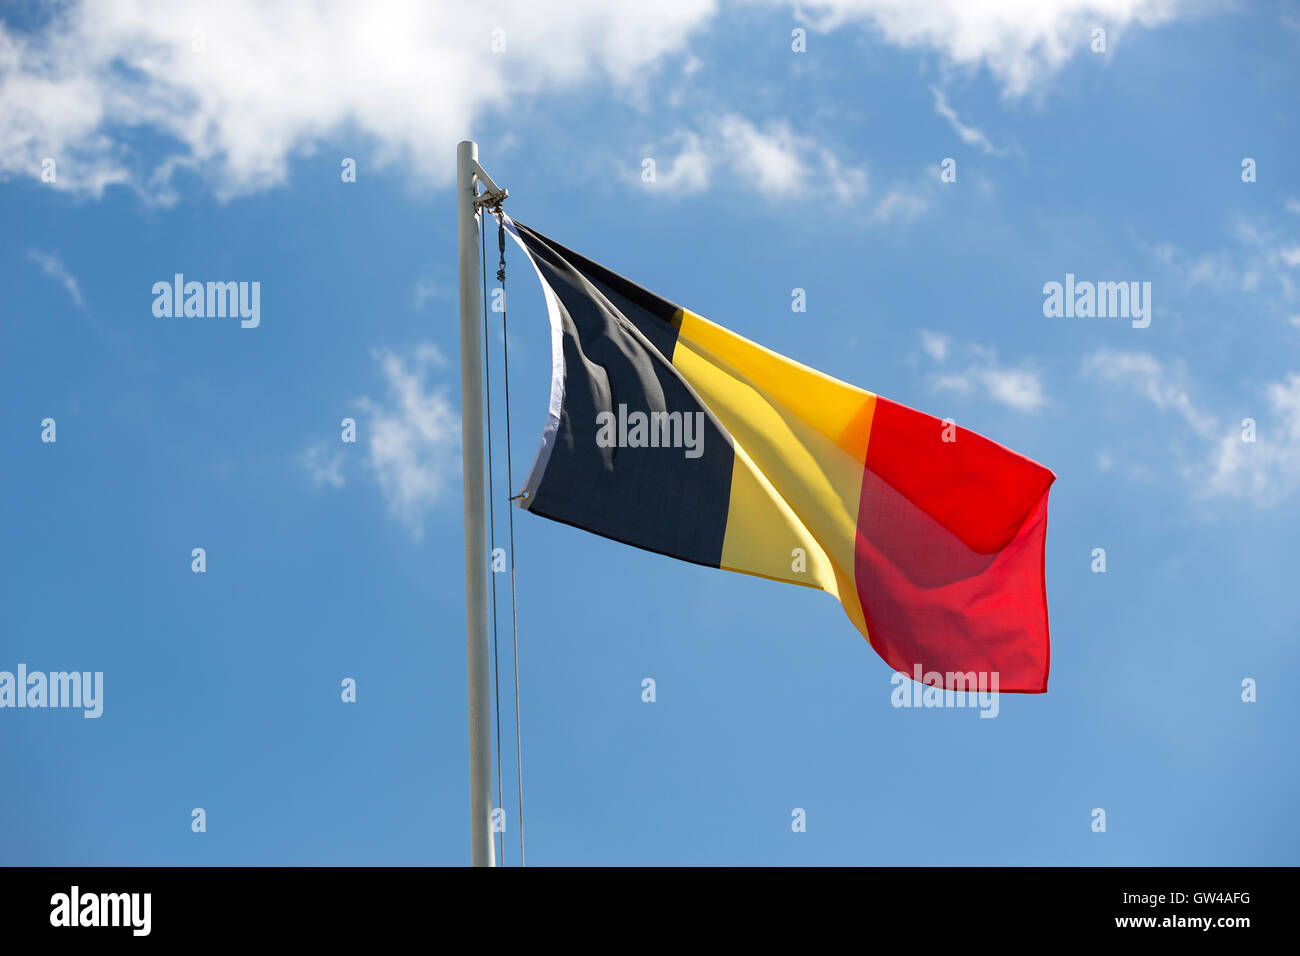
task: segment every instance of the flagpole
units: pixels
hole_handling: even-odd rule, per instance
[[[459,257],[462,463],[464,490],[467,673],[472,862],[474,866],[496,866],[495,850],[491,826],[491,767],[488,582],[488,554],[485,534],[487,501],[485,495],[483,353],[480,320],[480,261],[475,194],[478,176],[477,143],[464,140],[457,145],[457,202]]]

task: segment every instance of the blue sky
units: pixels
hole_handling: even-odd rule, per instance
[[[892,707],[890,672],[827,595],[678,563],[516,512],[525,805],[529,864],[1297,864],[1295,805],[1297,501],[1300,497],[1300,111],[1300,9],[1294,4],[1107,2],[722,4],[684,0],[610,12],[594,1],[544,13],[527,5],[337,5],[104,3],[0,10],[0,433],[5,451],[0,502],[0,670],[103,672],[103,716],[65,709],[0,709],[0,862],[14,864],[463,864],[469,859],[453,146],[474,137],[515,218],[709,318],[832,375],[986,434],[1055,470],[1046,559],[1053,653],[1049,693],[1001,698],[999,712]],[[531,267],[508,248],[514,481],[522,484],[544,421],[550,371],[545,307]],[[192,280],[260,282],[260,322],[154,316],[152,286],[180,272]],[[1043,286],[1066,278],[1151,283],[1151,320],[1045,317]],[[509,667],[504,667],[506,863],[518,862]],[[508,666],[508,590],[501,580],[502,638]],[[498,527],[505,518],[505,470],[497,473]],[[500,332],[492,332],[494,382],[501,383]],[[343,417],[356,419],[357,443],[339,440]],[[794,288],[807,290],[807,313],[790,311]]]

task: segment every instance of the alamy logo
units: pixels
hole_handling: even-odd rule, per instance
[[[1052,280],[1043,286],[1044,301],[1043,310],[1044,317],[1119,318],[1132,318],[1132,328],[1147,328],[1151,320],[1151,282],[1076,282],[1074,273],[1067,273],[1064,284]]]
[[[651,412],[635,411],[628,413],[626,404],[618,404],[618,412],[603,411],[596,414],[597,435],[596,441],[599,448],[625,447],[630,448],[684,448],[684,458],[697,459],[703,454],[704,424],[704,412]]]
[[[172,282],[162,281],[153,283],[152,292],[154,296],[153,313],[156,317],[187,317],[210,318],[240,317],[242,328],[256,328],[260,323],[260,281],[207,282],[185,281],[183,274],[176,273]]]
[[[910,682],[908,675],[897,671],[891,674],[890,682],[894,689],[891,695],[891,703],[894,708],[979,707],[981,718],[997,718],[999,711],[999,672],[953,672],[923,671],[922,664],[916,663]]]
[[[78,886],[73,885],[68,893],[56,893],[51,898],[50,925],[56,927],[131,927],[134,936],[149,936],[151,929],[151,893],[81,893]]]
[[[25,663],[18,663],[16,672],[0,671],[0,708],[84,708],[84,718],[100,718],[103,708],[103,672],[28,672]]]

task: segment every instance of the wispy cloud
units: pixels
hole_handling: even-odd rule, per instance
[[[1290,219],[1277,223],[1268,219],[1249,221],[1241,219],[1229,231],[1228,242],[1211,251],[1189,252],[1170,242],[1148,247],[1149,253],[1162,265],[1189,286],[1199,286],[1217,293],[1254,293],[1265,309],[1289,317],[1300,304],[1300,239],[1296,235]],[[1285,205],[1289,211],[1292,200]]]
[[[691,130],[678,130],[669,140],[676,145],[676,152],[667,163],[660,164],[656,159],[655,188],[671,195],[684,196],[700,192],[708,187],[711,172],[714,162],[704,148],[701,135]]]
[[[1264,413],[1255,418],[1253,442],[1243,419],[1223,421],[1197,407],[1185,368],[1180,365],[1169,366],[1147,353],[1100,349],[1085,358],[1081,371],[1084,378],[1131,390],[1158,408],[1182,419],[1191,442],[1189,450],[1184,450],[1180,441],[1166,451],[1175,459],[1175,468],[1195,495],[1247,499],[1262,507],[1274,506],[1300,488],[1300,374],[1291,373],[1261,389]],[[1148,471],[1150,466],[1139,466],[1138,471]]]
[[[776,120],[760,125],[733,113],[707,123],[704,131],[679,130],[668,141],[680,145],[662,166],[656,161],[655,188],[681,196],[696,193],[720,182],[748,187],[771,199],[783,199],[811,191],[821,191],[841,202],[850,202],[866,194],[868,183],[866,169],[847,162],[809,136],[797,134],[786,120]]]
[[[421,277],[416,280],[413,291],[413,308],[418,311],[431,299],[436,297],[442,292],[439,286],[432,277]]]
[[[342,472],[343,456],[339,450],[331,451],[328,443],[321,441],[306,448],[299,456],[299,462],[307,472],[314,486],[319,487],[327,486],[337,489],[344,487],[346,482]]]
[[[967,144],[977,146],[987,154],[996,155],[1004,155],[1004,151],[994,146],[983,131],[975,127],[964,124],[954,109],[948,104],[945,92],[932,84],[930,88],[935,101],[934,106],[936,113],[947,120],[962,141]]]
[[[447,387],[430,382],[431,374],[447,365],[436,346],[424,342],[403,355],[386,349],[374,353],[386,385],[386,396],[380,400],[364,397],[357,402],[367,419],[360,431],[367,445],[367,460],[392,513],[418,541],[422,536],[425,516],[454,482],[459,469],[460,418],[447,396]]]
[[[936,363],[945,364],[950,357],[954,360],[929,376],[928,381],[932,389],[951,391],[965,395],[980,392],[998,403],[1018,411],[1032,413],[1045,406],[1046,397],[1039,373],[1026,363],[1014,367],[1001,364],[993,348],[973,343],[955,343],[948,336],[922,330],[922,348]]]
[[[929,209],[931,192],[924,186],[911,187],[897,184],[890,187],[872,209],[871,214],[872,220],[879,223],[902,222],[909,222]]]
[[[84,300],[76,277],[69,272],[57,255],[32,248],[29,252],[29,258],[39,266],[44,274],[63,286],[75,305],[79,307],[84,307]]]
[[[950,341],[947,335],[922,330],[921,334],[923,350],[935,361],[941,362],[946,358]]]
[[[1086,357],[1081,370],[1085,378],[1103,383],[1123,385],[1135,389],[1158,408],[1174,412],[1198,435],[1208,439],[1216,436],[1220,429],[1213,417],[1200,412],[1192,401],[1184,369],[1167,370],[1161,362],[1149,353],[1108,349],[1099,349]]]

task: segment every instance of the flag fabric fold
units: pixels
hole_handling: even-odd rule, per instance
[[[519,505],[536,514],[625,543],[690,562],[820,589],[834,595],[876,652],[894,669],[950,689],[974,688],[977,680],[995,674],[1000,691],[1042,693],[1048,684],[1049,634],[1044,575],[1047,505],[1053,472],[989,439],[806,367],[680,307],[506,216],[506,227],[530,258],[542,283],[552,330],[553,377],[547,424]]]

